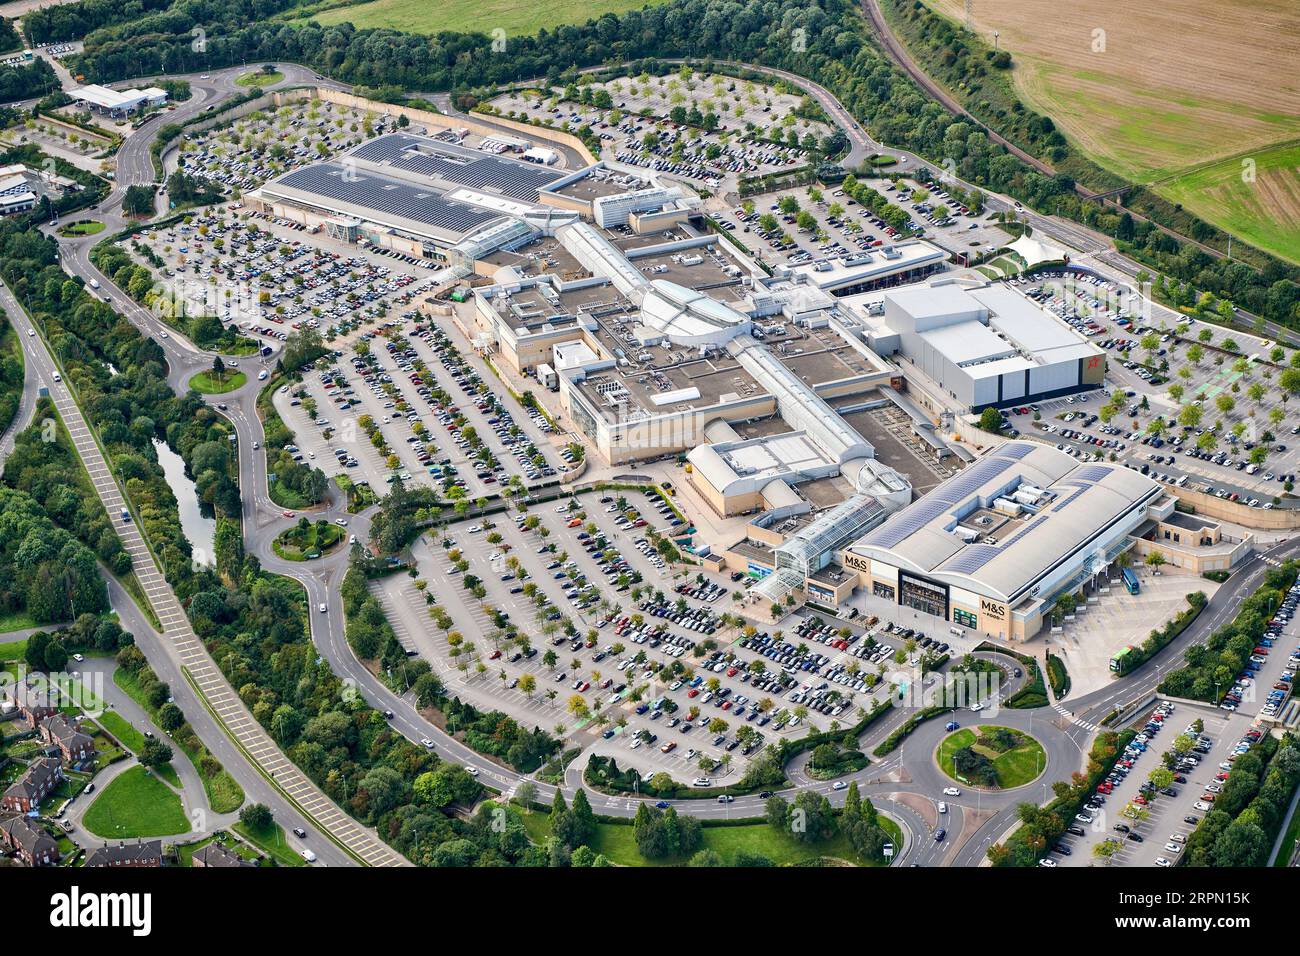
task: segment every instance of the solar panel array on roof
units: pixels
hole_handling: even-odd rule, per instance
[[[360,160],[383,164],[421,175],[440,178],[448,182],[474,189],[485,190],[525,201],[536,202],[538,190],[551,184],[565,174],[533,164],[456,147],[425,138],[396,133],[382,136],[358,147],[350,154]]]
[[[1079,468],[1071,477],[1082,481],[1091,483],[1100,481],[1104,479],[1110,474],[1112,469],[1106,466],[1100,465],[1087,465]]]
[[[286,175],[276,182],[284,186],[302,190],[364,208],[400,217],[440,229],[456,232],[467,232],[500,217],[499,213],[446,199],[439,194],[423,191],[407,184],[359,172],[353,167],[347,176],[343,167],[333,163],[310,165]]]
[[[942,570],[957,573],[970,574],[975,572],[985,564],[1000,553],[1000,548],[996,546],[987,544],[975,544],[967,547],[952,560],[942,568]]]

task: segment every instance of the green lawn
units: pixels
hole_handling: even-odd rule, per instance
[[[305,497],[293,490],[283,486],[277,481],[272,481],[269,486],[271,499],[279,506],[292,510],[300,510],[311,506],[313,502],[307,501]]]
[[[344,540],[344,529],[331,523],[320,524],[312,521],[305,530],[296,525],[281,533],[273,543],[275,553],[286,560],[297,561],[307,560],[311,556],[318,556],[335,548]]]
[[[235,84],[247,87],[272,85],[284,80],[284,73],[277,71],[266,73],[259,70],[243,74],[236,78]]]
[[[101,727],[118,741],[125,748],[138,755],[143,748],[146,739],[142,733],[119,714],[113,711],[103,711],[97,719]],[[156,769],[156,774],[178,790],[182,787],[177,770],[169,763]]]
[[[726,862],[730,863],[738,852],[742,851],[764,855],[778,865],[797,865],[810,863],[825,858],[844,860],[859,866],[883,866],[882,862],[862,861],[842,834],[820,843],[801,843],[787,832],[775,830],[765,822],[757,822],[732,826],[711,826],[706,823],[703,829],[703,847],[715,851]],[[632,826],[600,822],[592,848],[617,864],[626,866],[681,865],[688,861],[684,858],[648,861],[641,856],[637,848]],[[524,816],[525,827],[534,843],[541,843],[550,833],[550,814],[536,812]],[[902,833],[894,822],[882,816],[882,824],[890,834],[896,848],[903,847]]]
[[[265,852],[276,861],[277,865],[292,867],[306,866],[306,862],[285,840],[283,828],[273,822],[267,830],[252,830],[241,821],[234,824],[233,829],[240,835]]]
[[[40,626],[25,609],[8,615],[0,616],[0,635],[10,632]]]
[[[318,5],[319,14],[309,13],[299,21],[313,20],[325,26],[349,22],[359,29],[378,27],[432,35],[444,31],[490,33],[496,29],[504,30],[507,37],[529,35],[564,24],[580,24],[608,12],[620,13],[658,4],[664,0],[555,0],[547,4],[530,3],[519,0],[443,0],[435,5],[423,0],[375,0],[371,2],[350,6],[333,6],[329,1]]]
[[[217,813],[234,812],[244,803],[245,795],[241,786],[224,768],[214,775],[205,774],[202,758],[206,750],[202,746],[188,750],[180,747],[175,741],[171,741],[174,750],[181,750],[196,769],[203,783],[210,808]],[[133,700],[152,715],[154,710],[130,673],[118,667],[113,674],[114,683]]]
[[[189,387],[203,394],[220,394],[239,389],[247,380],[247,376],[244,372],[227,370],[222,379],[218,381],[210,371],[197,373],[189,381]]]
[[[137,766],[129,769],[110,782],[97,796],[82,820],[86,829],[101,837],[112,839],[121,838],[165,836],[188,832],[189,826],[179,795],[143,767]]]
[[[1033,738],[1020,731],[985,724],[975,729],[963,728],[946,737],[939,746],[936,759],[941,769],[950,777],[968,785],[975,786],[957,776],[953,763],[953,754],[957,751],[972,745],[992,761],[1000,789],[1008,789],[1024,785],[1037,778],[1045,767],[1046,759],[1042,746]],[[1000,753],[975,744],[977,737],[976,729],[989,732],[999,729],[1009,729],[1020,738],[1019,744],[1008,751]]]
[[[84,220],[62,226],[59,230],[59,235],[67,237],[97,235],[105,229],[105,223],[94,220]]]
[[[1292,816],[1278,851],[1277,857],[1272,862],[1273,867],[1287,867],[1294,851],[1297,842],[1300,838],[1300,807]]]

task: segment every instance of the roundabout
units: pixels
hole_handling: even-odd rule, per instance
[[[189,381],[189,387],[203,394],[222,394],[234,391],[243,386],[247,380],[247,374],[241,371],[227,371],[219,376],[213,371],[200,372],[191,377]]]
[[[972,728],[957,729],[941,741],[935,753],[935,760],[946,775],[959,783],[984,790],[1011,790],[1033,782],[1044,772],[1047,762],[1045,751],[1037,740],[1024,731],[1000,725],[978,725]]]
[[[280,533],[273,542],[273,549],[278,556],[289,561],[301,561],[312,560],[336,549],[343,543],[345,536],[343,528],[324,520],[319,520],[313,523],[303,516],[296,524]]]

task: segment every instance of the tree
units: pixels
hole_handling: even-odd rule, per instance
[[[269,828],[273,819],[272,812],[266,805],[259,803],[252,803],[244,806],[239,813],[239,819],[244,826],[255,832],[262,832]]]
[[[66,668],[69,656],[63,644],[59,639],[55,638],[50,641],[45,648],[44,653],[45,670],[50,673],[62,671]]]
[[[983,430],[995,434],[1000,434],[1002,430],[1002,417],[1001,412],[996,408],[991,406],[986,408],[981,412],[979,420],[979,427]]]
[[[141,764],[152,769],[156,769],[170,762],[173,756],[173,752],[170,746],[155,738],[147,738],[144,742],[138,757]]]
[[[184,714],[176,704],[170,702],[165,704],[157,711],[156,718],[159,726],[165,731],[170,733],[179,729],[185,722]]]
[[[45,651],[52,639],[51,635],[42,631],[37,631],[28,637],[24,655],[25,661],[29,669],[37,671],[45,671]]]
[[[127,188],[123,201],[123,211],[129,215],[140,216],[148,216],[153,214],[155,197],[155,191],[153,186],[137,185],[132,185]]]

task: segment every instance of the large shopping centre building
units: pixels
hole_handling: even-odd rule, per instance
[[[857,585],[875,596],[1005,640],[1024,640],[1037,634],[1058,595],[1074,592],[1132,546],[1132,533],[1149,520],[1166,519],[1175,506],[1160,484],[1118,464],[1084,463],[1050,447],[1026,441],[1009,441],[999,446],[844,549],[839,556],[843,569],[857,575]]]

